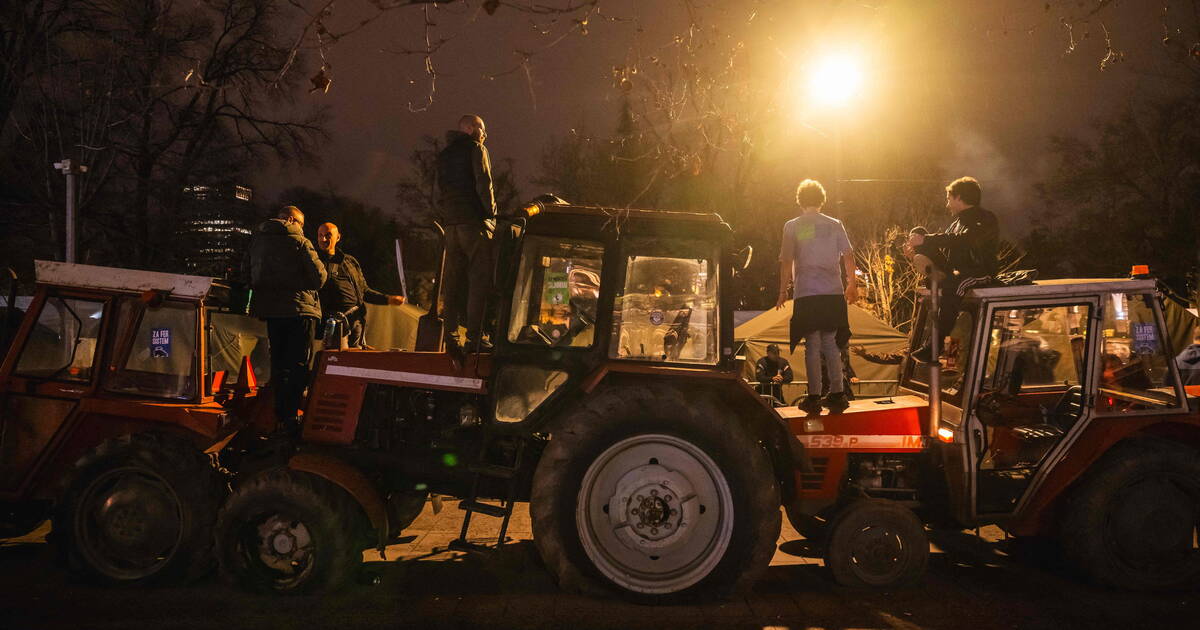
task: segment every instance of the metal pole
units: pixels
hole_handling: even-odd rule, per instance
[[[86,166],[73,164],[72,159],[66,158],[61,161],[53,164],[54,168],[62,172],[65,177],[65,234],[64,261],[71,263],[76,262],[77,254],[76,248],[77,240],[76,231],[77,227],[76,212],[76,174],[88,172]]]
[[[929,332],[929,343],[931,362],[929,368],[929,403],[930,407],[929,422],[929,436],[937,439],[941,416],[940,353],[941,335],[938,329],[939,309],[940,303],[938,270],[931,263],[927,269],[930,288],[929,314],[928,318]]]

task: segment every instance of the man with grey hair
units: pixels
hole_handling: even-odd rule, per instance
[[[459,121],[458,128],[446,132],[447,145],[437,156],[437,206],[445,231],[445,253],[443,289],[445,327],[447,342],[452,346],[458,346],[457,330],[460,325],[466,327],[468,343],[481,343],[481,329],[488,293],[491,289],[494,271],[492,239],[496,210],[489,156],[484,143],[487,136],[484,121],[477,115],[464,115]]]

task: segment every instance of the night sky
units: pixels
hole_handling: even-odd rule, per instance
[[[853,48],[867,59],[864,93],[843,120],[846,152],[862,158],[861,172],[845,172],[845,179],[905,176],[903,168],[879,167],[878,155],[895,165],[933,159],[947,178],[970,173],[983,181],[990,205],[1011,213],[1029,213],[1037,202],[1030,187],[1048,172],[1047,136],[1057,133],[1087,133],[1090,123],[1123,107],[1135,94],[1168,92],[1171,80],[1159,42],[1164,31],[1157,3],[1126,2],[1108,9],[1085,27],[1091,35],[1067,56],[1068,33],[1058,23],[1060,2],[1048,12],[1044,1],[1015,0],[876,2],[784,2],[695,3],[734,37],[748,38],[780,67],[762,69],[786,78],[786,67],[802,67],[805,59],[827,48]],[[673,0],[603,0],[604,13],[621,21],[591,19],[586,37],[575,34],[531,59],[533,91],[521,71],[489,81],[484,75],[512,69],[518,61],[514,48],[537,49],[562,32],[564,24],[553,26],[556,35],[539,35],[526,15],[502,6],[493,17],[481,11],[477,2],[440,7],[435,11],[436,35],[453,37],[433,58],[439,73],[435,100],[426,112],[410,112],[408,104],[421,105],[427,86],[421,57],[390,54],[385,49],[421,46],[421,10],[393,11],[336,44],[328,53],[334,80],[331,92],[303,98],[330,107],[332,140],[318,151],[323,162],[315,168],[264,172],[255,183],[269,201],[286,185],[333,186],[337,191],[393,212],[396,184],[406,171],[408,155],[426,134],[441,137],[463,113],[478,113],[486,119],[493,162],[512,158],[525,197],[542,191],[527,181],[537,175],[545,142],[574,128],[602,135],[612,132],[620,93],[613,87],[612,68],[629,60],[632,45],[645,52],[665,45],[689,24],[680,2]],[[795,124],[779,130],[781,143],[795,150],[776,152],[777,168],[796,170],[796,180],[808,175],[824,140],[812,131],[830,125],[820,114],[796,109]],[[1104,49],[1101,21],[1111,30],[1114,47],[1127,53],[1126,61],[1102,73],[1098,68]],[[330,24],[349,25],[365,16],[353,5],[340,7]],[[744,19],[756,8],[755,20]]]

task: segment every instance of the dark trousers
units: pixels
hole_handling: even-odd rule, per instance
[[[271,377],[274,384],[275,395],[274,402],[277,421],[284,422],[295,418],[300,407],[307,382],[313,341],[317,330],[317,319],[309,317],[292,317],[288,318],[266,318],[271,361]]]
[[[930,259],[935,268],[943,272],[946,277],[940,282],[939,299],[939,309],[936,315],[937,329],[939,336],[939,341],[950,333],[953,328],[960,310],[962,299],[957,293],[960,282],[964,279],[954,275],[945,256],[938,250],[931,247],[919,246],[916,251],[925,255]],[[926,302],[927,313],[933,314],[928,309],[930,303]],[[926,324],[930,321],[926,318]],[[930,342],[926,339],[926,345]]]
[[[458,326],[464,326],[467,330],[467,340],[472,341],[479,339],[487,299],[492,287],[494,268],[492,240],[486,237],[482,223],[448,225],[445,229],[445,259],[443,273],[443,289],[445,330],[448,336],[457,336]]]

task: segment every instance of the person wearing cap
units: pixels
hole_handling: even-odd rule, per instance
[[[794,377],[792,367],[787,359],[781,356],[779,345],[771,343],[767,346],[765,355],[756,362],[756,379],[759,393],[772,396],[782,404],[786,403],[782,394],[782,385],[792,382]]]
[[[927,256],[945,277],[940,286],[939,310],[936,316],[937,331],[942,338],[949,335],[957,318],[963,296],[972,286],[986,286],[999,270],[999,227],[996,215],[980,206],[982,194],[979,182],[971,177],[961,177],[946,186],[946,208],[955,218],[945,231],[940,233],[927,233],[923,227],[913,228],[904,249],[911,255],[920,254]],[[930,343],[927,341],[910,354],[916,360],[927,364],[937,359],[932,356]]]

